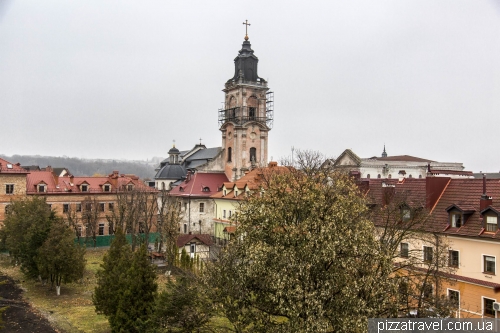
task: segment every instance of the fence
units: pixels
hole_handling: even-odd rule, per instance
[[[110,246],[112,241],[115,236],[113,235],[104,235],[100,236],[96,236],[96,247],[101,247]],[[79,237],[81,239],[75,238],[75,243],[79,243],[80,245],[84,245],[87,247],[94,247],[94,242],[92,237]],[[160,239],[159,233],[149,233],[149,243],[155,243],[155,241]],[[137,242],[139,244],[143,243],[145,238],[145,234],[139,234]],[[128,234],[126,236],[127,241],[130,243],[132,242],[132,235]]]

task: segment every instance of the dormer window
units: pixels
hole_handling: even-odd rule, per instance
[[[497,232],[498,228],[498,220],[499,212],[491,206],[490,206],[480,212],[483,217],[483,219],[484,227],[486,232]]]
[[[223,196],[226,196],[227,195],[227,191],[225,189],[223,192]]]
[[[210,192],[210,191],[209,187],[203,187],[202,191],[205,192]]]
[[[450,223],[451,227],[456,228],[458,228],[462,226],[462,214],[459,212],[455,211],[450,213]]]
[[[455,228],[459,228],[466,224],[469,217],[475,212],[475,208],[473,206],[466,204],[454,204],[445,209],[449,215],[449,223],[450,227]]]
[[[110,184],[107,184],[103,185],[103,191],[106,192],[110,192],[111,190],[111,186]]]
[[[404,222],[406,222],[410,220],[411,218],[411,211],[410,207],[409,207],[405,204],[403,204],[400,208],[401,220]]]
[[[45,184],[39,184],[38,187],[38,192],[42,193],[46,192],[46,188]]]
[[[127,186],[127,191],[132,191],[133,190],[133,186],[134,185],[130,184],[128,185]]]
[[[495,216],[487,215],[486,217],[485,215],[486,221],[486,231],[489,232],[496,232],[498,228],[497,216]]]
[[[80,187],[81,192],[88,192],[89,190],[89,186],[86,184],[82,184]]]
[[[184,192],[184,188],[183,187],[179,187],[179,192]]]

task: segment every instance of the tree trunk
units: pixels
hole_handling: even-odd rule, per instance
[[[57,285],[56,288],[56,292],[57,296],[60,296],[60,290],[61,286],[59,285]]]

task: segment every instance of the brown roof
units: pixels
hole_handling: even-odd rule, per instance
[[[397,156],[379,157],[373,157],[369,159],[374,159],[380,161],[396,161],[415,162],[429,162],[427,163],[434,162],[434,161],[421,158],[408,155],[401,155]]]
[[[194,240],[197,240],[204,244],[209,246],[213,244],[211,236],[208,234],[181,234],[183,235],[179,235],[176,242],[178,247],[182,247],[190,243]]]

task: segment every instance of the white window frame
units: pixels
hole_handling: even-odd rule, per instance
[[[449,251],[454,251],[458,252],[458,265],[456,266],[448,266],[451,267],[455,267],[459,268],[461,263],[461,255],[459,250],[451,249],[450,247]],[[450,263],[449,259],[448,261],[448,265]]]
[[[460,290],[453,289],[449,288],[447,288],[447,296],[449,300],[450,298],[450,291],[453,291],[458,293],[458,304],[457,313],[458,313],[457,317],[460,318],[461,300],[461,295]]]
[[[422,253],[423,257],[422,257],[424,262],[430,262],[428,261],[432,262],[434,258],[434,248],[432,246],[428,246],[424,245],[422,247]],[[431,248],[432,250],[432,256],[431,260],[426,260],[425,255],[425,248]]]
[[[463,214],[459,212],[455,211],[451,211],[453,212],[450,212],[450,226],[454,228],[458,227],[457,224],[457,220],[453,218],[459,215],[460,221],[460,225],[459,227],[463,226]]]
[[[494,300],[492,301],[497,302],[495,301],[497,300],[489,297],[481,296],[481,314],[482,318],[485,318],[484,313],[484,299]],[[495,316],[493,317],[485,317],[488,318],[497,318],[497,311],[494,310],[495,314]]]
[[[5,186],[5,194],[8,195],[13,195],[15,192],[15,184],[11,183],[6,183]],[[12,186],[12,192],[8,193],[7,192],[7,188],[10,186]]]
[[[494,215],[485,215],[486,219],[486,225],[485,223],[486,231],[489,232],[496,232],[498,229],[498,216]],[[496,230],[490,231],[488,229],[488,225],[494,225],[494,229]],[[494,223],[488,222],[489,218],[494,218],[495,220],[495,222]]]
[[[482,269],[482,273],[485,274],[492,275],[490,274],[496,275],[496,267],[497,269],[496,261],[496,257],[495,255],[487,254],[482,254],[481,259],[482,259],[481,261]],[[485,270],[485,261],[486,261],[485,257],[493,257],[495,260],[495,269],[493,273],[487,272]]]

